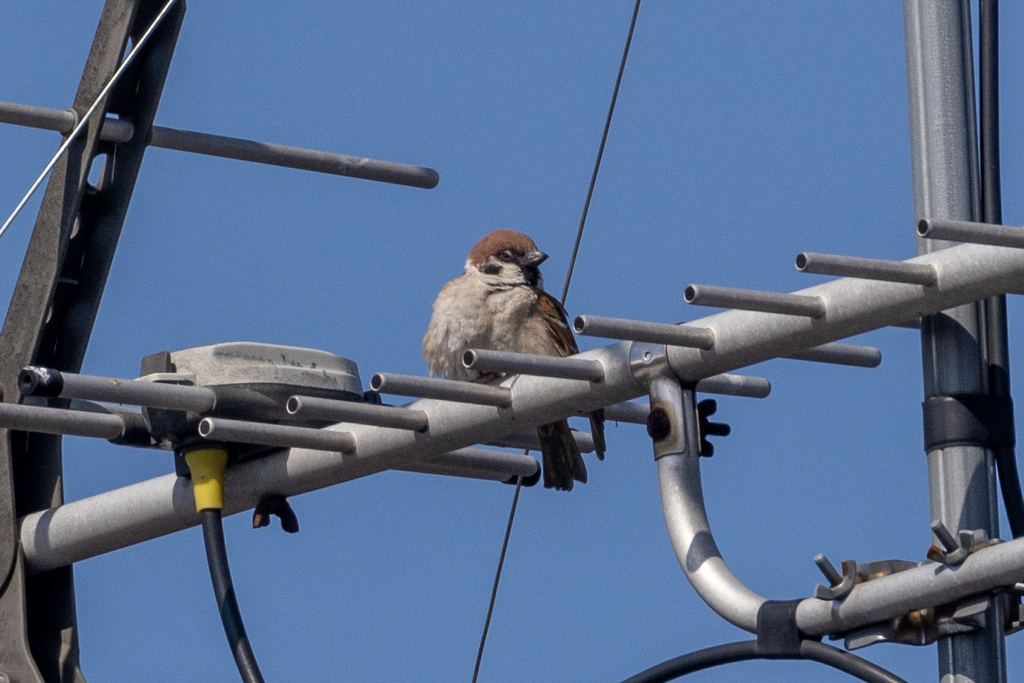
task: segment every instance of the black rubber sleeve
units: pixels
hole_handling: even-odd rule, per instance
[[[218,608],[227,638],[243,683],[265,683],[260,671],[246,634],[236,598],[229,569],[223,530],[221,511],[217,509],[204,509],[200,514],[208,563]]]
[[[907,683],[904,679],[862,658],[829,645],[812,640],[805,640],[801,642],[798,654],[786,655],[768,655],[760,651],[756,639],[725,644],[701,650],[669,660],[627,679],[624,683],[664,683],[696,671],[734,662],[763,659],[786,659],[815,661],[837,669],[870,683]]]

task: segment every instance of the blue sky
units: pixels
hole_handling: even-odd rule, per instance
[[[143,355],[222,341],[248,340],[325,349],[357,361],[365,385],[377,370],[425,374],[419,348],[437,289],[459,273],[469,247],[491,228],[506,227],[528,232],[552,258],[543,266],[549,290],[560,292],[630,17],[632,2],[250,3],[190,2],[157,119],[157,124],[434,167],[442,181],[428,191],[152,149],[146,155],[83,371],[132,378]],[[694,3],[647,0],[642,9],[567,306],[571,315],[586,313],[673,322],[706,315],[681,301],[686,284],[703,283],[790,291],[824,280],[794,271],[793,256],[805,250],[899,259],[914,255],[902,11],[897,2]],[[302,533],[249,529],[248,514],[226,519],[228,549],[243,615],[267,680],[469,681],[513,488],[504,485],[403,473],[387,473],[295,498]],[[774,383],[768,400],[719,398],[719,416],[734,428],[703,467],[709,515],[722,552],[742,580],[774,600],[809,596],[819,576],[811,557],[921,560],[929,543],[927,483],[920,424],[921,376],[918,334],[894,328],[861,337],[884,352],[880,369],[864,370],[778,360],[748,370]],[[480,681],[615,681],[689,650],[747,637],[715,616],[687,585],[665,535],[649,441],[640,426],[610,427],[608,459],[588,462],[591,481],[570,494],[524,489],[481,672]],[[225,681],[236,676],[213,603],[199,530],[195,529],[80,563],[75,569],[83,668],[88,680]],[[5,6],[0,24],[0,100],[61,109],[70,106],[103,3],[44,1]],[[1004,223],[1023,225],[1024,91],[1019,87],[1024,7],[1002,3]],[[65,490],[70,500],[171,472],[170,455],[71,438],[65,441]],[[0,211],[6,217],[60,143],[55,134],[0,125]],[[844,676],[812,664],[750,663],[697,674],[693,680],[832,681]],[[936,677],[935,649],[882,645],[861,653],[910,680]],[[38,205],[36,198],[0,242],[0,297],[10,297]],[[1008,645],[1010,679],[1021,676],[1024,661],[1015,638]],[[1021,304],[1010,303],[1011,343],[1021,338]],[[1019,358],[1013,365],[1015,386],[1024,385]]]

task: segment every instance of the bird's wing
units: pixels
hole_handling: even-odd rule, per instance
[[[566,312],[560,303],[546,292],[539,291],[539,306],[544,315],[550,319],[554,324],[549,326],[553,333],[555,345],[561,355],[566,356],[578,353],[578,348],[571,329],[568,324]],[[605,418],[603,408],[590,413],[591,431],[597,455],[600,460],[604,459],[606,448],[604,433]]]
[[[541,312],[551,323],[549,327],[552,334],[552,340],[559,356],[568,356],[578,353],[578,348],[571,329],[568,323],[566,313],[563,307],[554,297],[539,289],[538,294],[538,305]]]

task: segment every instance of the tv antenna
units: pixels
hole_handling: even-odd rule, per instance
[[[917,257],[896,261],[805,252],[795,258],[798,269],[839,278],[788,294],[693,283],[684,292],[688,303],[731,309],[679,325],[587,315],[574,319],[576,332],[618,341],[564,360],[470,348],[465,365],[508,376],[487,386],[380,372],[369,381],[373,392],[418,399],[398,408],[367,401],[355,362],[320,351],[251,343],[218,344],[146,356],[138,378],[94,377],[79,372],[143,155],[151,145],[430,189],[438,182],[431,169],[159,127],[152,125],[185,10],[184,1],[107,0],[72,110],[60,111],[0,103],[0,121],[72,133],[55,159],[0,340],[0,458],[0,673],[9,680],[35,683],[80,679],[71,567],[74,563],[203,523],[218,602],[243,677],[256,681],[218,532],[220,515],[256,508],[288,518],[287,497],[392,469],[505,481],[537,477],[535,459],[492,447],[536,448],[534,426],[605,407],[611,419],[645,424],[653,443],[668,534],[683,571],[703,600],[727,622],[755,635],[756,640],[668,663],[633,680],[662,680],[704,666],[747,658],[814,658],[869,680],[899,680],[859,658],[817,642],[833,636],[853,650],[876,642],[937,643],[941,676],[981,682],[1006,680],[1004,635],[1021,627],[1019,582],[1024,574],[1024,513],[1014,458],[1003,295],[1019,290],[1024,273],[1024,231],[999,225],[995,2],[982,1],[980,155],[974,106],[971,26],[962,4],[945,0],[905,0],[905,10]],[[708,432],[695,397],[698,392],[764,397],[770,388],[763,379],[733,373],[777,357],[871,367],[881,358],[876,349],[842,343],[853,335],[895,325],[920,327],[926,360],[924,421],[934,545],[927,559],[876,562],[815,560],[826,578],[809,597],[791,601],[770,600],[741,583],[719,551],[704,506],[699,467]],[[174,451],[176,473],[67,503],[59,490],[63,434],[106,439],[116,444]],[[994,469],[999,475],[1014,539],[999,541]],[[102,167],[98,184],[88,181],[96,164]]]

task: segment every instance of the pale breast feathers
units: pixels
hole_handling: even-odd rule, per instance
[[[462,367],[461,358],[464,349],[485,346],[490,336],[491,318],[486,308],[485,293],[480,283],[466,276],[461,276],[445,284],[434,303],[431,320],[422,345],[423,355],[428,364],[430,375],[460,379],[472,379],[474,374]]]

